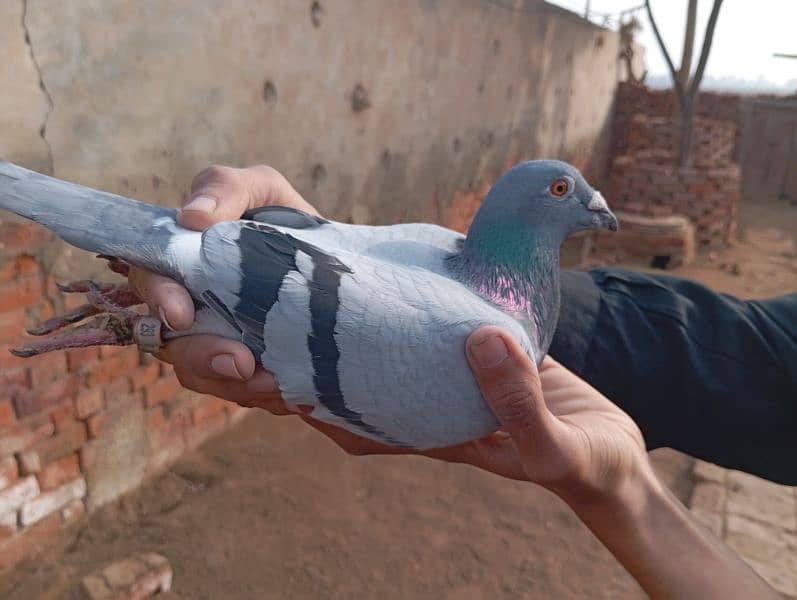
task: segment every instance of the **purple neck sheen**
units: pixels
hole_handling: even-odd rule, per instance
[[[481,254],[469,253],[466,249],[450,258],[449,263],[453,274],[476,293],[525,324],[527,332],[542,356],[546,352],[552,340],[558,318],[560,301],[559,276],[559,248],[547,246],[518,248],[517,252],[523,259],[511,261],[496,261]]]

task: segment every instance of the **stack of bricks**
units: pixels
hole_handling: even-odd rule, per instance
[[[53,241],[38,225],[0,224],[0,417],[0,571],[34,551],[54,533],[86,512],[133,488],[147,475],[162,469],[179,456],[221,430],[246,411],[222,400],[183,391],[170,367],[140,353],[135,346],[73,349],[21,360],[7,351],[26,337],[25,329],[65,308],[72,308],[84,301],[79,295],[62,296],[35,256]]]
[[[736,230],[738,202],[740,194],[740,170],[738,165],[730,162],[723,166],[705,167],[698,166],[682,167],[674,165],[667,156],[663,156],[654,150],[617,158],[613,162],[609,180],[610,197],[613,208],[632,214],[651,217],[667,217],[678,215],[687,216],[694,226],[698,251],[724,246],[731,240]]]
[[[612,127],[611,155],[615,157],[628,154],[628,135],[632,129],[630,122],[637,115],[670,118],[676,117],[678,112],[677,103],[672,90],[653,90],[623,82],[618,85]],[[738,152],[740,137],[740,124],[742,116],[742,99],[739,95],[711,92],[701,92],[698,98],[695,113],[697,118],[730,122],[736,124],[732,155],[734,160],[738,160]]]
[[[673,165],[676,161],[680,139],[680,127],[671,117],[656,117],[638,113],[629,120],[629,128],[626,132],[626,150],[623,156],[634,156],[640,153],[656,152],[659,157],[668,159]],[[692,136],[692,165],[702,167],[723,166],[733,162],[733,156],[738,128],[734,122],[695,117]]]
[[[738,153],[739,139],[740,97],[733,95],[704,93],[699,96],[693,130],[691,161],[687,167],[678,165],[678,148],[680,140],[680,126],[672,90],[653,91],[621,83],[618,92],[613,128],[612,157],[607,196],[613,208],[629,214],[652,219],[686,217],[693,225],[697,251],[725,246],[735,234],[741,183],[741,171],[734,158]],[[593,246],[593,259],[604,262],[613,262],[618,253],[607,249],[599,234]],[[656,246],[662,239],[667,246],[667,236],[651,238],[651,259],[666,256],[666,248]],[[687,256],[679,251],[667,264],[674,266]]]

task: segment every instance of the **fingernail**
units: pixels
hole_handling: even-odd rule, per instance
[[[169,322],[167,318],[166,313],[163,307],[159,305],[158,312],[160,321],[171,331],[176,331]]]
[[[244,380],[235,363],[234,356],[230,354],[221,354],[212,358],[210,364],[212,370],[217,374],[223,377],[239,380]]]
[[[273,393],[280,392],[273,374],[267,371],[258,371],[247,383],[247,389],[254,393]]]
[[[181,209],[184,211],[196,211],[208,213],[212,213],[216,209],[217,203],[216,199],[212,197],[203,195],[200,195],[195,197]]]
[[[503,362],[508,356],[508,349],[501,336],[493,334],[481,340],[474,340],[471,345],[470,350],[473,357],[478,365],[483,368],[492,368],[497,366]]]

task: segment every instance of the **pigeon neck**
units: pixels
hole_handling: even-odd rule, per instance
[[[553,239],[550,234],[534,235],[534,231],[525,230],[513,233],[506,230],[488,240],[470,235],[465,240],[461,251],[450,258],[452,270],[460,280],[478,294],[527,324],[527,329],[542,353],[546,352],[551,342],[558,318],[560,302],[560,280],[559,249],[562,241]]]

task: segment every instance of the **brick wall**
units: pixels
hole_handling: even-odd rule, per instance
[[[739,151],[739,123],[741,104],[740,96],[705,92],[699,96],[693,129],[692,160],[688,167],[678,166],[677,150],[680,139],[680,130],[674,96],[670,90],[657,91],[627,84],[620,84],[616,101],[616,111],[612,129],[612,153],[608,190],[613,208],[629,214],[653,218],[686,217],[692,223],[697,250],[723,246],[730,241],[736,230],[737,207],[740,196],[741,171],[736,161]],[[651,258],[666,254],[663,246],[660,253],[652,246]],[[595,251],[599,253],[603,245],[595,244]]]
[[[192,448],[246,411],[216,398],[183,391],[169,366],[139,352],[135,346],[76,349],[25,359],[16,358],[7,351],[24,337],[24,329],[52,315],[56,311],[83,303],[80,295],[62,295],[46,272],[42,257],[51,235],[36,225],[3,224],[0,228],[0,348],[0,569],[10,566],[48,538],[55,531],[76,519],[86,511],[113,499],[138,484],[142,478],[165,467],[187,449]]]
[[[620,156],[628,153],[628,135],[633,129],[630,122],[637,115],[645,115],[649,117],[673,118],[677,113],[677,104],[672,90],[652,90],[644,87],[623,82],[618,85],[612,129],[611,156]],[[702,118],[735,123],[737,127],[734,133],[734,159],[738,158],[738,154],[742,100],[739,95],[713,92],[701,92],[698,98],[695,115]]]

